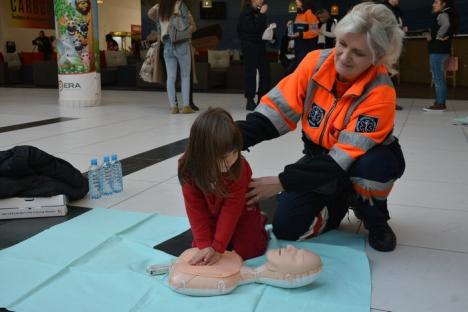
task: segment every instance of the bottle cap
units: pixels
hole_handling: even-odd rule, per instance
[[[105,155],[103,159],[104,161],[105,162],[109,162],[110,160],[109,156],[107,154],[106,157]]]
[[[111,159],[114,161],[118,160],[117,159],[117,154],[112,154]]]
[[[91,159],[91,165],[97,165],[97,160],[98,159],[95,158]]]

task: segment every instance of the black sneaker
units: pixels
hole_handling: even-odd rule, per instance
[[[396,103],[395,109],[399,111],[403,110],[403,107],[397,104]]]
[[[251,98],[247,98],[246,109],[247,110],[251,111],[255,110],[256,106],[256,105],[253,99]]]
[[[390,226],[386,222],[381,224],[371,225],[368,226],[368,239],[370,246],[376,250],[383,252],[387,252],[392,251],[396,248],[396,236]]]
[[[199,107],[197,107],[194,103],[190,103],[189,105],[191,109],[195,111],[199,111]]]

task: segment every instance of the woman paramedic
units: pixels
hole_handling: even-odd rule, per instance
[[[390,10],[381,4],[363,3],[354,7],[336,26],[336,45],[335,49],[313,51],[306,56],[297,69],[264,96],[255,111],[247,115],[246,120],[238,121],[243,135],[244,149],[266,140],[272,139],[293,130],[301,123],[305,155],[295,163],[287,165],[279,175],[254,179],[246,196],[251,204],[280,193],[273,223],[273,232],[279,239],[294,240],[306,239],[338,226],[350,207],[363,222],[368,232],[368,241],[373,248],[380,251],[393,251],[396,246],[396,236],[386,221],[390,219],[387,207],[387,198],[395,181],[403,174],[405,166],[404,158],[398,140],[393,135],[395,115],[396,94],[389,75],[389,71],[400,55],[403,33]]]

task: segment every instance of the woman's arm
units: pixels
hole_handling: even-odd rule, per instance
[[[313,71],[320,57],[320,51],[318,50],[307,55],[294,72],[282,79],[275,87],[262,97],[254,113],[248,113],[246,121],[237,121],[243,136],[244,149],[266,140],[272,139],[291,131],[295,130],[303,112],[304,108],[304,103],[307,93],[307,88]]]
[[[443,40],[447,37],[447,33],[450,27],[450,22],[449,15],[446,13],[441,13],[437,18],[438,23],[440,27],[439,28],[437,32],[437,36],[436,39],[439,40]]]
[[[150,8],[147,14],[150,19],[156,22],[157,21],[159,20],[159,16],[158,14],[159,8],[159,4],[157,4]]]
[[[193,33],[197,30],[197,27],[194,19],[192,15],[189,10],[188,14],[189,18],[190,31]]]
[[[189,25],[191,28],[190,21],[190,12],[188,9],[188,8],[185,3],[177,1],[175,9],[174,12],[174,14],[180,14],[184,22],[184,25]]]

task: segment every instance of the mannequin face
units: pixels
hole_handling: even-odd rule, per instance
[[[277,263],[297,265],[304,263],[304,260],[307,254],[306,254],[305,250],[301,249],[299,249],[291,245],[289,245],[285,248],[280,248],[275,250],[270,254],[269,255],[270,259],[271,259]]]
[[[298,0],[295,0],[296,6],[298,8],[302,8],[303,6],[303,5],[302,1]]]
[[[390,0],[388,1],[393,7],[394,5],[394,7],[399,5],[399,0]]]

